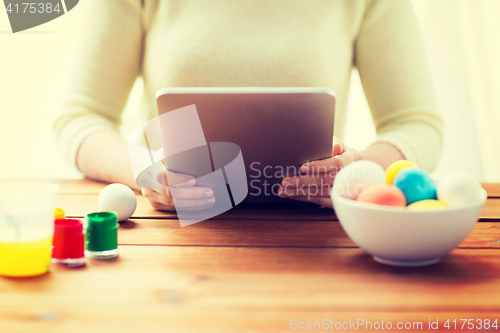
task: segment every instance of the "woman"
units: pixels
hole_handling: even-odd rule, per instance
[[[440,155],[442,122],[437,112],[429,72],[415,20],[409,0],[274,0],[248,1],[226,0],[105,0],[93,0],[80,52],[63,115],[56,120],[54,129],[65,157],[88,177],[109,182],[120,182],[137,189],[130,166],[127,144],[117,131],[128,95],[137,77],[142,75],[144,82],[142,113],[144,121],[157,116],[154,94],[158,89],[166,87],[236,86],[318,86],[332,88],[337,94],[334,132],[336,136],[332,157],[303,167],[306,177],[283,180],[288,191],[282,191],[281,196],[332,207],[326,190],[305,196],[292,190],[298,185],[316,186],[334,181],[329,175],[318,173],[318,165],[340,168],[351,162],[362,159],[372,160],[385,167],[398,159],[408,159],[429,170],[434,168]],[[352,66],[357,66],[377,132],[377,141],[361,153],[342,144],[350,76]],[[185,184],[171,189],[184,199],[177,201],[178,208],[205,208],[215,201],[208,188],[193,187],[189,176],[179,175]],[[157,210],[175,210],[170,190],[144,190],[143,193]]]

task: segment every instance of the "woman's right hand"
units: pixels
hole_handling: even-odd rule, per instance
[[[196,179],[192,176],[167,170],[163,164],[163,152],[161,151],[162,164],[163,170],[157,177],[158,183],[166,185],[166,189],[142,189],[142,193],[148,200],[154,209],[165,211],[194,211],[206,209],[212,207],[215,202],[214,191],[210,188],[206,187],[196,186]]]

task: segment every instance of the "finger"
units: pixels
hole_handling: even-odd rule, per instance
[[[162,204],[158,203],[152,203],[153,208],[157,210],[164,211],[199,211],[205,209],[211,208],[213,205],[198,206],[194,207],[181,208],[177,209],[174,207],[170,206],[166,206]]]
[[[192,187],[170,187],[170,192],[172,196],[175,200],[180,199],[208,199],[214,197],[214,193],[212,189],[205,187],[201,187],[196,186]]]
[[[214,196],[214,193],[212,189],[207,187],[199,187],[191,186],[187,187],[173,186],[169,185],[166,189],[160,189],[154,190],[158,193],[164,196],[170,197],[174,196],[179,199],[195,199],[210,198]]]
[[[142,195],[147,198],[151,195],[152,192],[155,192],[151,189],[143,188],[141,190]]]
[[[174,199],[176,210],[183,210],[204,209],[210,207],[214,205],[216,200],[215,197],[211,197],[213,198],[205,199],[197,199],[193,200],[187,199]]]
[[[278,190],[278,195],[283,198],[300,197],[304,196],[313,197],[329,197],[332,187],[333,186],[327,185],[328,186],[305,187],[297,188],[289,187],[285,187]]]
[[[308,162],[301,166],[301,172],[308,174],[327,174],[334,178],[337,172],[341,170],[342,164],[341,166],[342,161],[340,157],[347,153],[345,151],[343,154],[319,160]]]
[[[328,197],[310,197],[304,196],[306,197],[293,197],[289,199],[305,202],[309,202],[323,206],[331,208],[333,208],[333,205],[331,199]]]
[[[334,177],[336,175],[326,174],[315,175],[311,175],[305,174],[307,175],[303,175],[297,176],[284,178],[282,182],[282,187],[294,187],[296,188],[313,186],[320,186],[333,185]]]
[[[172,197],[169,195],[165,195],[161,193],[158,192],[161,191],[166,191],[164,190],[155,190],[145,195],[150,202],[151,203],[157,203],[167,207],[172,207],[170,208],[174,209],[174,203]]]
[[[192,200],[188,199],[174,199],[170,196],[165,196],[155,191],[149,194],[148,199],[152,204],[155,209],[164,210],[183,210],[186,208],[190,208],[191,210],[204,209],[212,206],[215,202],[215,197],[210,198],[206,199],[196,199]],[[155,208],[154,203],[157,204]]]
[[[348,164],[361,159],[361,155],[356,150],[347,148],[342,154],[325,159],[309,162],[302,165],[301,170],[302,172],[310,174],[318,174],[327,172],[331,174],[334,173],[336,174],[342,167]]]
[[[334,156],[342,154],[344,151],[344,145],[342,141],[337,137],[334,137],[332,151],[332,156]]]
[[[175,207],[171,206],[167,206],[157,202],[150,202],[152,207],[156,210],[161,211],[171,211],[176,212]]]
[[[164,185],[175,186],[194,186],[196,182],[195,178],[193,176],[172,171],[163,169],[163,173],[158,174],[157,177],[157,181],[162,184]]]
[[[339,164],[340,168],[341,168],[351,163],[362,159],[362,155],[356,150],[352,148],[346,147],[345,148],[345,152],[340,155],[336,157],[339,159]]]

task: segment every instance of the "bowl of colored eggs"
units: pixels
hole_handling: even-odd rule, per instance
[[[332,200],[336,214],[344,230],[353,241],[380,263],[396,266],[416,267],[429,265],[439,262],[441,258],[456,247],[471,231],[480,215],[486,201],[487,194],[478,181],[468,174],[460,172],[453,173],[439,181],[432,179],[428,172],[405,160],[394,162],[386,171],[379,165],[373,162],[362,160],[347,165],[337,173],[331,193]]]

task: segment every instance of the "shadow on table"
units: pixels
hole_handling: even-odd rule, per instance
[[[422,267],[398,267],[381,264],[377,262],[368,254],[363,252],[356,255],[351,259],[355,260],[357,265],[364,266],[375,273],[379,273],[411,278],[416,278],[419,280],[440,280],[448,282],[452,281],[462,283],[470,283],[487,280],[497,280],[500,275],[500,266],[497,264],[500,258],[489,255],[481,255],[480,250],[476,250],[467,252],[468,255],[454,253],[444,256],[441,261],[433,265]],[[473,251],[477,251],[477,254],[470,255]]]
[[[127,221],[120,222],[119,225],[120,229],[134,229],[138,227],[138,223],[132,220],[125,220]]]
[[[337,219],[333,210],[330,208],[321,207],[315,204],[300,202],[294,202],[293,204],[251,205],[239,205],[221,214],[207,220],[290,220],[321,220],[336,221]],[[198,216],[196,212],[190,212],[194,219]],[[205,214],[202,212],[199,215],[201,219]]]

